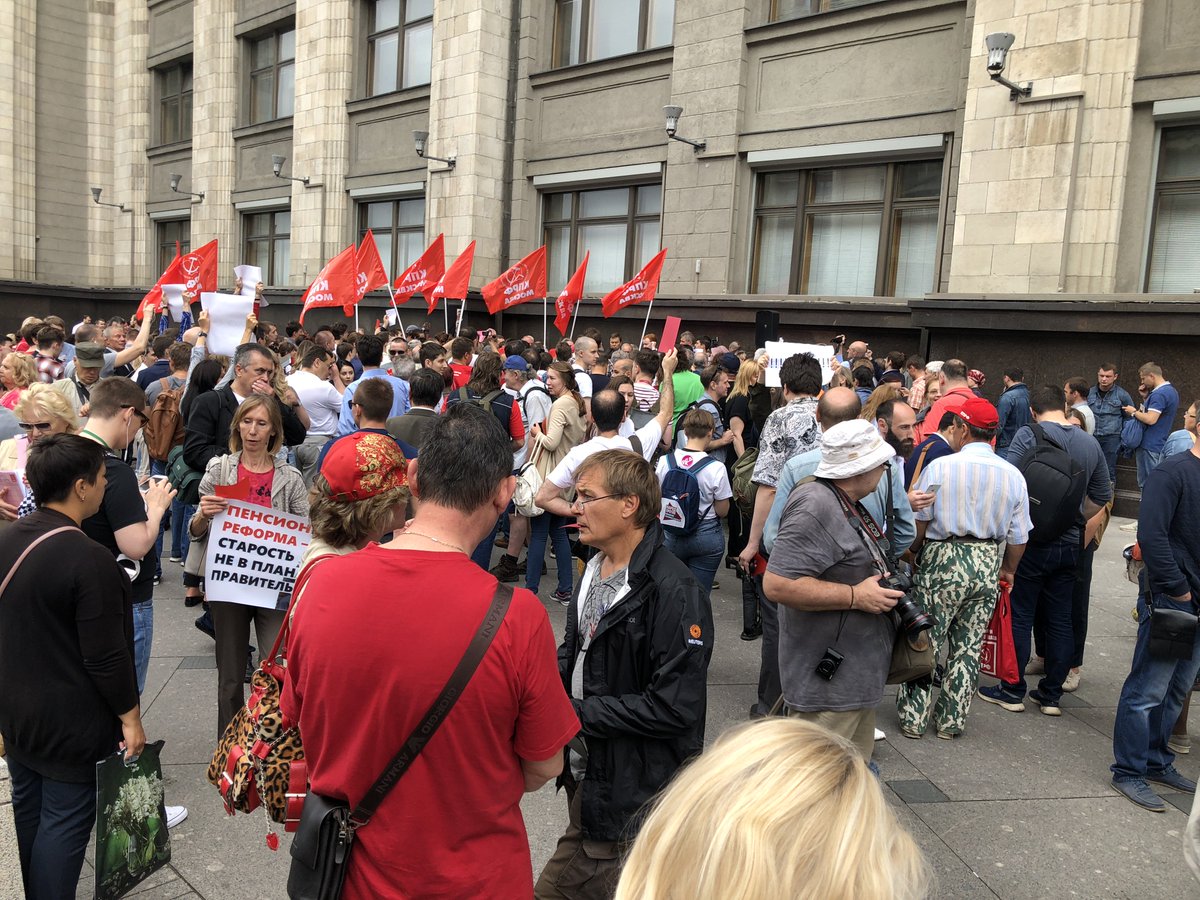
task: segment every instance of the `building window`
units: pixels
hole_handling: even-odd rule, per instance
[[[933,289],[942,162],[935,160],[892,164],[765,173],[758,176],[751,292],[768,294],[791,294],[918,297]]]
[[[244,243],[243,258],[247,264],[261,267],[265,285],[286,285],[289,273],[290,251],[290,210],[274,211],[243,215]]]
[[[158,271],[164,273],[174,258],[177,251],[182,254],[190,252],[190,219],[160,221],[157,223]]]
[[[673,37],[674,0],[557,0],[554,52],[554,65],[565,66],[632,53],[641,50],[671,45]]]
[[[585,255],[590,252],[584,291],[594,294],[607,292],[630,278],[659,251],[661,242],[660,225],[662,194],[661,183],[638,186],[547,194],[544,198],[544,237],[548,255],[547,262],[548,288],[555,293],[562,289]]]
[[[368,43],[369,94],[373,96],[431,82],[433,0],[375,0],[371,7]]]
[[[389,277],[393,279],[419,257],[425,248],[425,233],[424,228],[425,202],[423,197],[366,202],[359,204],[359,223],[358,238],[360,243],[368,229],[372,231],[382,260]]]
[[[192,66],[191,61],[156,70],[156,76],[159,102],[158,123],[159,144],[166,144],[190,140],[192,135]]]
[[[1190,293],[1200,288],[1200,125],[1162,129],[1161,135],[1146,287],[1147,292]]]
[[[294,111],[295,85],[295,29],[288,29],[251,41],[250,107],[252,124],[292,116]]]
[[[821,12],[825,12],[877,2],[879,0],[771,0],[770,21],[779,21],[797,18]]]

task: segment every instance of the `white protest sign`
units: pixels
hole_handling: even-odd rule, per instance
[[[829,344],[807,344],[775,341],[764,344],[768,354],[768,364],[765,377],[765,384],[769,387],[780,387],[780,368],[786,359],[796,354],[811,353],[819,363],[821,370],[822,383],[827,382],[834,357],[834,348]]]
[[[291,594],[301,559],[311,539],[311,527],[307,518],[294,516],[243,501],[229,500],[226,510],[213,518],[210,528],[206,554],[205,575],[206,599],[210,602],[227,602],[269,609],[284,608]]]
[[[201,296],[201,306],[209,315],[209,335],[207,341],[208,350],[210,354],[233,356],[244,332],[247,318],[253,310],[254,298],[230,294],[203,292]]]
[[[397,325],[399,320],[397,309],[385,309],[384,314],[385,323],[389,327],[393,327]]]
[[[257,266],[243,264],[234,267],[234,275],[242,280],[240,296],[255,298],[257,285],[262,281],[262,268]],[[265,306],[269,305],[264,298],[260,305]]]
[[[172,321],[178,324],[181,320],[184,304],[183,293],[187,286],[186,284],[162,284],[161,290]]]

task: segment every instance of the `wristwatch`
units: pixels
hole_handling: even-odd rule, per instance
[[[207,338],[208,336],[208,332],[204,331],[200,331],[198,336]]]

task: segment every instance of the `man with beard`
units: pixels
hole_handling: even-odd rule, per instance
[[[899,399],[889,399],[880,404],[876,412],[875,423],[881,435],[892,447],[901,462],[907,461],[913,451],[915,443],[914,432],[916,413],[907,403]]]

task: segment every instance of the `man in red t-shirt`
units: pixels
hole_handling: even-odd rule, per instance
[[[937,431],[941,420],[945,413],[959,411],[966,400],[976,396],[968,384],[966,363],[957,359],[946,360],[942,367],[939,376],[941,391],[939,399],[934,403],[922,422],[918,423],[914,428],[914,442],[919,443]]]
[[[438,420],[409,469],[409,485],[420,502],[415,519],[389,543],[317,561],[295,601],[282,708],[301,728],[313,792],[358,804],[447,682],[489,607],[498,581],[467,558],[507,506],[515,487],[510,449],[497,440],[488,413],[474,403],[459,403]],[[345,900],[386,897],[529,898],[533,890],[530,850],[519,804],[522,797],[562,772],[564,746],[579,732],[579,724],[558,674],[555,641],[546,611],[534,595],[518,588],[499,631],[470,682],[436,734],[358,834],[343,894]]]
[[[450,349],[451,360],[449,367],[453,374],[453,381],[451,390],[456,390],[467,385],[472,376],[471,359],[474,345],[468,338],[458,337],[451,342]]]

